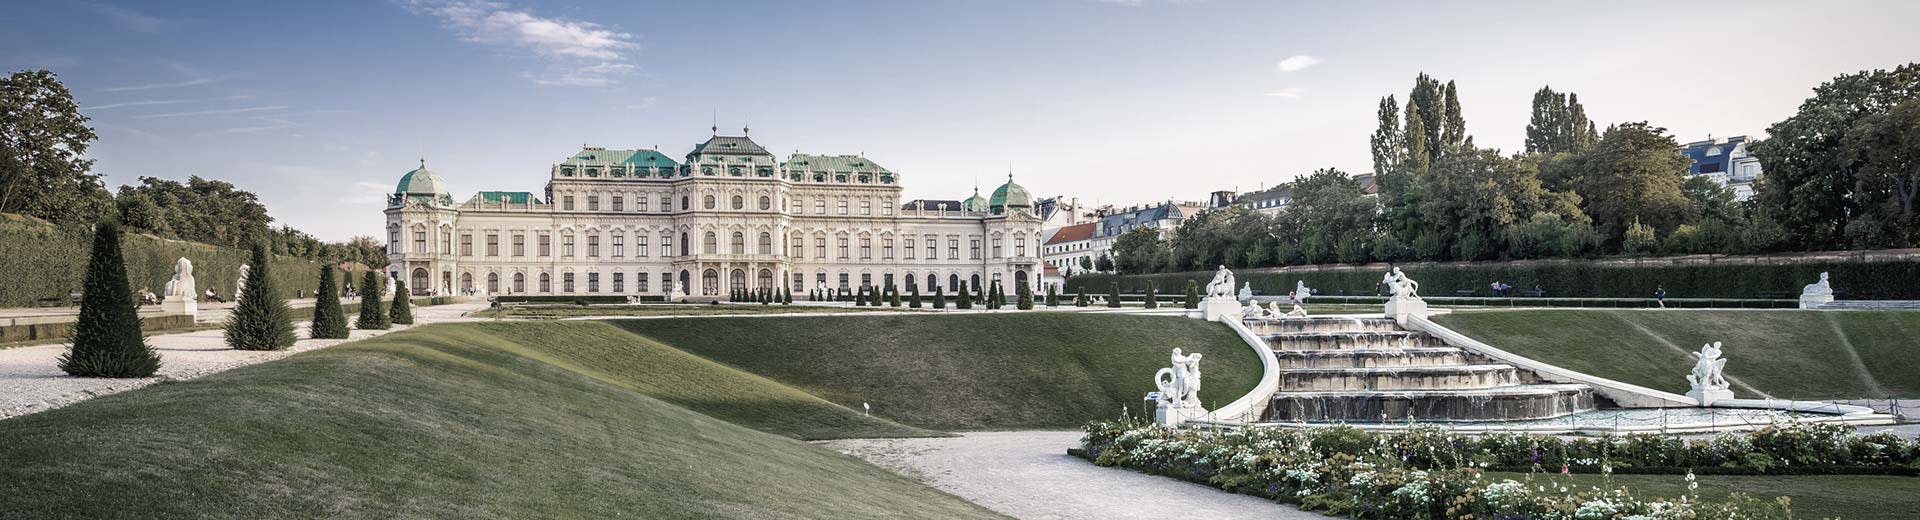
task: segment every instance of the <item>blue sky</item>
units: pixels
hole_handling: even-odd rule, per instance
[[[691,2],[392,0],[301,2],[14,1],[0,16],[0,61],[7,69],[50,68],[68,84],[102,136],[90,153],[113,187],[143,176],[219,178],[259,194],[277,219],[330,240],[378,231],[382,194],[423,155],[462,199],[478,189],[541,191],[548,166],[584,145],[659,148],[676,158],[704,139],[716,114],[723,134],[751,125],[753,138],[777,153],[861,153],[902,174],[909,198],[961,198],[977,182],[990,190],[1009,170],[1032,192],[1116,204],[1202,198],[1211,190],[1268,186],[1324,166],[1365,173],[1377,98],[1405,92],[1419,71],[1458,81],[1469,131],[1483,147],[1520,148],[1531,92],[1546,84],[1579,93],[1597,123],[1649,120],[1685,140],[1760,132],[1792,111],[1817,83],[1838,74],[1897,65],[1920,57],[1920,2],[1847,2],[1823,8],[1809,3],[1502,2],[1457,6],[1434,2],[1051,1]]]

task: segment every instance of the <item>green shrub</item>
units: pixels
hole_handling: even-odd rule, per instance
[[[314,339],[344,339],[349,337],[348,325],[339,298],[339,289],[335,279],[334,266],[330,264],[322,264],[320,269],[318,290],[315,294],[315,303],[308,336]]]
[[[1032,310],[1034,306],[1033,296],[1028,284],[1018,284],[1017,291],[1016,309],[1020,310]]]
[[[1157,296],[1153,285],[1149,284],[1146,290],[1144,298],[1144,304],[1145,308],[1150,309],[1158,308]]]
[[[1186,292],[1184,302],[1184,309],[1198,309],[1200,299],[1198,285],[1197,281],[1188,278],[1186,286]]]
[[[921,296],[917,285],[909,287],[909,295],[908,304],[909,308],[922,308]]]
[[[411,297],[409,289],[404,280],[395,278],[395,295],[389,306],[389,322],[395,324],[414,324],[414,317],[411,307]]]
[[[390,328],[389,318],[382,304],[383,288],[380,274],[374,271],[366,271],[363,275],[360,291],[360,301],[359,314],[355,324],[356,328],[364,330],[384,330]]]
[[[932,304],[932,308],[937,309],[944,309],[946,306],[946,299],[942,288],[936,285],[934,288]]]
[[[225,326],[224,335],[228,347],[238,350],[279,350],[292,346],[297,339],[288,305],[272,288],[272,277],[264,275],[268,270],[268,256],[264,245],[253,246],[252,264],[263,276],[249,276],[239,294],[234,296],[239,300]]]
[[[966,282],[962,281],[958,286],[956,292],[956,308],[964,310],[973,308],[973,299],[970,295]]]
[[[84,377],[148,377],[155,373],[161,364],[158,354],[145,342],[121,251],[121,231],[116,217],[108,217],[98,225],[92,239],[92,250],[87,263],[82,300],[68,351],[58,359],[59,368],[70,375]]]
[[[94,236],[92,229],[85,226],[58,226],[10,215],[0,215],[0,252],[0,273],[6,273],[6,284],[0,284],[0,307],[30,307],[39,299],[82,292],[86,263]],[[200,289],[234,287],[239,266],[250,261],[250,251],[122,232],[121,253],[129,286],[135,290],[146,288],[158,294],[171,276],[176,260],[184,257],[193,262],[196,284]],[[298,297],[300,292],[317,285],[317,266],[324,263],[301,258],[276,256],[272,269],[254,269],[251,276],[272,276],[281,297]]]
[[[1121,302],[1118,283],[1112,283],[1110,286],[1110,293],[1108,299],[1107,306],[1111,308],[1117,308],[1121,307]]]

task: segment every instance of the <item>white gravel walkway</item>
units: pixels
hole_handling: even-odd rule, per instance
[[[1003,514],[1025,519],[1126,519],[1207,518],[1318,519],[1327,517],[1256,497],[1235,494],[1192,483],[1115,468],[1100,467],[1064,453],[1068,448],[1077,446],[1083,432],[1074,431],[972,432],[951,438],[905,439],[870,439],[827,441],[818,443],[900,473]]]
[[[397,325],[391,330],[351,330],[350,339],[340,340],[302,339],[284,351],[240,351],[227,348],[220,329],[149,336],[148,341],[160,353],[163,365],[155,377],[131,379],[71,377],[57,367],[58,358],[66,352],[67,345],[58,344],[0,349],[0,420],[61,407],[95,397],[143,387],[160,381],[189,379],[238,367],[282,358],[295,353],[327,347],[431,323],[476,320],[463,316],[469,312],[485,308],[485,301],[434,306],[414,307],[416,325]],[[297,334],[305,338],[309,322],[297,322]]]

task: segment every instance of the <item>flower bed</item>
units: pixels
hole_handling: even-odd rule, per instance
[[[1765,501],[1735,493],[1724,501],[1700,502],[1697,496],[1650,498],[1634,496],[1623,489],[1571,489],[1542,474],[1626,470],[1684,471],[1691,484],[1693,469],[1718,468],[1770,473],[1832,473],[1837,468],[1862,468],[1864,472],[1913,474],[1916,443],[1890,434],[1854,436],[1850,425],[1788,424],[1745,434],[1723,434],[1708,440],[1690,441],[1659,435],[1566,439],[1526,434],[1456,435],[1434,427],[1378,434],[1343,426],[1309,429],[1250,428],[1219,430],[1173,430],[1121,421],[1090,423],[1078,454],[1104,466],[1117,466],[1211,485],[1229,491],[1263,496],[1332,514],[1366,518],[1655,519],[1788,518],[1787,501]],[[1484,470],[1515,469],[1530,472],[1526,481],[1483,479]]]

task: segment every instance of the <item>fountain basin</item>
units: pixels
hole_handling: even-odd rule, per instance
[[[1403,348],[1418,347],[1446,347],[1445,343],[1424,333],[1407,331],[1360,331],[1356,332],[1311,332],[1268,334],[1262,337],[1270,347],[1276,350],[1306,350]]]
[[[1594,408],[1594,400],[1590,387],[1578,384],[1537,384],[1478,389],[1454,390],[1330,391],[1280,392],[1273,397],[1260,420],[1270,422],[1385,422],[1415,420],[1430,421],[1484,421],[1552,418]]]
[[[1296,368],[1351,368],[1454,365],[1468,364],[1471,357],[1463,350],[1452,347],[1410,347],[1406,348],[1298,350],[1276,350],[1274,353],[1281,366]]]
[[[1257,335],[1304,332],[1339,332],[1396,331],[1400,329],[1393,319],[1383,317],[1369,318],[1309,317],[1307,318],[1274,318],[1245,320],[1244,324]]]

